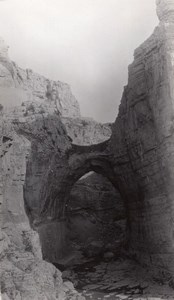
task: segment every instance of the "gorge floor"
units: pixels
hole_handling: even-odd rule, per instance
[[[134,262],[126,258],[121,257],[117,259],[110,261],[89,261],[85,263],[71,268],[71,270],[67,270],[63,272],[63,276],[65,280],[67,279],[73,281],[74,284],[77,290],[84,296],[86,300],[101,300],[105,299],[112,300],[116,300],[125,299],[129,300],[134,299],[149,300],[174,299],[174,290],[167,285],[162,282],[156,281],[155,278],[151,278],[151,277],[147,270],[142,268]]]

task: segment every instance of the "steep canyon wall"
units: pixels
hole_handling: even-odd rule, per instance
[[[160,24],[155,30],[151,37],[135,50],[134,57],[134,61],[129,67],[129,75],[128,84],[125,88],[119,110],[119,114],[114,126],[111,142],[111,148],[114,154],[115,173],[120,177],[120,187],[123,191],[128,213],[129,227],[129,248],[138,260],[163,270],[169,270],[173,273],[174,269],[173,244],[173,184],[174,176],[173,169],[174,156],[173,158],[174,140],[173,136],[174,92],[173,86],[174,71],[173,64],[174,42],[174,1],[157,1],[157,10],[160,20]]]
[[[66,182],[62,183],[70,171],[67,151],[71,151],[73,139],[77,144],[91,145],[95,140],[96,143],[107,139],[111,133],[110,126],[100,124],[85,118],[81,119],[78,105],[67,84],[51,81],[31,71],[19,69],[8,57],[8,48],[1,39],[0,64],[0,87],[1,95],[0,104],[0,159],[1,179],[0,184],[1,242],[1,292],[3,297],[9,299],[16,299],[22,297],[26,299],[64,299],[83,299],[78,293],[70,287],[63,283],[60,272],[56,270],[53,266],[42,259],[41,246],[50,251],[49,261],[54,261],[59,250],[63,245],[64,235],[59,242],[59,231],[62,235],[64,229],[60,224],[59,219],[60,213],[53,208],[42,215],[45,199],[51,199],[49,193],[54,193],[60,204],[60,211],[64,208],[64,204],[61,205],[61,199],[65,195],[64,186],[68,187]],[[60,182],[60,198],[56,193],[56,189]],[[52,219],[51,211],[58,220]],[[52,248],[48,249],[47,244],[51,244]],[[40,233],[40,239],[36,232]],[[23,191],[25,185],[25,196]],[[85,128],[89,130],[89,134]]]
[[[37,234],[32,231],[31,227],[38,230],[42,246],[49,247],[50,255],[50,261],[55,261],[58,249],[56,233],[60,228],[72,187],[79,178],[89,171],[94,171],[107,177],[119,192],[124,202],[126,210],[128,239],[127,246],[129,253],[141,263],[151,266],[151,270],[159,274],[173,276],[174,272],[174,228],[173,224],[174,206],[173,202],[174,158],[174,141],[173,137],[174,129],[174,90],[173,85],[174,69],[174,0],[157,0],[157,11],[160,22],[151,37],[135,50],[133,63],[129,67],[129,74],[128,83],[124,90],[117,118],[110,137],[110,125],[100,125],[95,122],[80,117],[79,107],[66,84],[50,81],[30,71],[23,71],[8,59],[7,48],[1,40],[0,70],[1,102],[5,109],[1,111],[0,128],[1,132],[0,157],[1,178],[0,187],[2,237],[1,256],[3,263],[2,274],[4,278],[10,278],[11,288],[3,283],[3,290],[10,299],[15,299],[16,295],[24,292],[27,287],[17,288],[9,270],[15,267],[17,279],[29,269],[33,278],[33,266],[38,259],[40,268],[45,264],[49,274],[50,291],[56,300],[63,285],[60,274],[55,271],[54,267],[42,261],[40,248]],[[16,250],[18,246],[17,262],[12,259]],[[27,291],[29,299],[34,297],[29,287]],[[33,263],[21,267],[21,261]],[[18,102],[18,107],[13,107],[14,100]],[[29,258],[25,256],[25,251],[27,246]],[[46,289],[41,296],[46,297]],[[53,276],[57,278],[54,286]],[[13,236],[19,237],[13,240]],[[6,265],[10,266],[7,271]]]

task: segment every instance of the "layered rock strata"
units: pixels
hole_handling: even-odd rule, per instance
[[[63,283],[60,272],[52,265],[42,260],[41,246],[38,235],[30,226],[26,211],[23,194],[23,187],[26,175],[26,171],[27,159],[31,151],[31,141],[25,137],[25,133],[33,134],[37,137],[38,147],[38,155],[39,153],[39,146],[45,138],[47,141],[46,150],[50,155],[53,148],[54,136],[52,139],[44,127],[49,121],[54,126],[50,128],[53,135],[60,136],[57,140],[60,151],[64,151],[70,141],[65,133],[65,129],[60,120],[59,114],[45,104],[43,108],[35,104],[35,113],[29,111],[26,115],[27,107],[22,106],[12,109],[6,113],[1,112],[0,141],[1,139],[0,149],[1,191],[0,189],[1,209],[0,254],[1,266],[0,270],[1,288],[2,299],[60,299],[58,300],[67,299],[83,299],[73,288],[70,284]],[[44,153],[40,152],[40,156]]]
[[[30,71],[25,71],[17,67],[8,57],[8,48],[0,39],[0,70],[1,74],[0,79],[1,92],[0,123],[0,203],[1,241],[0,250],[1,266],[1,289],[2,297],[6,299],[80,299],[84,299],[73,288],[70,284],[63,283],[60,272],[52,265],[43,261],[41,247],[48,243],[49,225],[44,225],[38,229],[36,223],[40,221],[40,214],[43,205],[42,196],[44,185],[51,187],[49,179],[56,159],[58,166],[63,168],[68,164],[67,153],[71,148],[72,139],[78,136],[78,144],[82,138],[82,144],[91,144],[96,137],[100,140],[110,133],[110,127],[92,122],[79,119],[79,107],[68,86],[60,82],[55,83]],[[24,197],[23,190],[26,179],[33,176],[29,187],[30,197]],[[59,223],[54,222],[54,232],[51,242],[55,241],[53,237],[59,235]],[[89,135],[83,129],[85,121],[91,129]],[[43,241],[42,229],[45,227],[46,240]],[[74,131],[69,127],[70,122],[76,124]],[[59,244],[55,244],[53,253],[58,251]],[[50,86],[57,86],[58,93],[52,90]],[[38,230],[41,239],[31,227]],[[49,220],[42,218],[43,223]],[[54,94],[59,95],[56,99]],[[64,120],[65,125],[60,121]],[[50,89],[48,94],[48,84]],[[68,134],[65,127],[67,125]],[[28,163],[31,159],[32,164]]]
[[[174,240],[173,212],[174,151],[173,132],[174,110],[173,106],[174,100],[173,80],[174,76],[174,32],[173,13],[174,1],[162,0],[157,2],[157,11],[161,22],[150,38],[137,49],[134,54],[134,61],[129,67],[128,85],[125,87],[119,110],[119,114],[113,127],[112,135],[110,139],[92,146],[85,133],[85,146],[72,144],[72,139],[76,137],[76,142],[80,144],[78,137],[74,135],[69,127],[69,137],[60,116],[66,116],[57,104],[57,100],[48,99],[43,103],[39,101],[30,102],[24,101],[23,105],[13,110],[0,120],[2,129],[1,136],[1,158],[0,162],[1,174],[0,198],[4,220],[2,224],[4,233],[9,232],[1,249],[8,249],[7,241],[10,236],[11,227],[15,228],[22,235],[18,229],[18,224],[23,228],[28,227],[21,243],[19,239],[13,243],[25,247],[27,231],[30,227],[25,211],[29,217],[30,225],[39,232],[41,245],[48,248],[50,253],[49,261],[56,261],[60,243],[57,239],[56,232],[64,232],[63,223],[68,199],[73,186],[77,180],[89,171],[93,171],[105,175],[119,192],[123,200],[126,209],[128,240],[127,246],[130,254],[140,262],[151,267],[151,271],[159,274],[174,276],[174,254],[173,250]],[[1,59],[2,81],[6,76],[9,87],[13,84],[19,85],[14,79],[16,75],[10,61],[5,58],[6,49],[5,48]],[[11,251],[2,250],[4,259],[11,259],[9,254]],[[51,94],[44,85],[44,94],[47,98]],[[6,266],[1,270],[9,275]],[[78,117],[78,108],[73,116]],[[8,287],[3,289],[4,293],[8,292]],[[50,275],[50,284],[52,285],[52,275]],[[66,119],[67,129],[70,123]],[[54,285],[52,290],[53,296],[55,291]],[[67,242],[61,240],[62,245]]]
[[[174,144],[173,132],[174,98],[174,86],[173,82],[174,74],[173,56],[174,52],[174,30],[173,15],[174,1],[168,1],[162,0],[157,2],[157,10],[160,20],[160,24],[155,30],[151,37],[135,50],[134,57],[134,61],[129,67],[129,72],[128,85],[125,87],[119,110],[119,114],[114,126],[111,141],[111,148],[114,154],[114,171],[120,179],[120,186],[127,207],[129,226],[129,248],[138,260],[144,263],[151,265],[154,271],[156,269],[160,272],[170,271],[170,274],[174,274],[173,229],[173,192],[174,170],[173,166],[174,158],[173,154]]]
[[[58,181],[60,185],[54,189],[52,184],[49,193],[42,194],[43,208],[42,212],[46,214],[48,219],[55,219],[64,215],[67,198],[74,183],[86,172],[95,171],[107,177],[119,191],[125,203],[128,226],[128,251],[137,259],[144,264],[152,266],[152,271],[159,273],[163,276],[169,274],[174,274],[173,239],[173,150],[173,97],[173,67],[174,33],[172,1],[157,1],[157,10],[160,17],[160,23],[150,38],[141,45],[134,53],[134,61],[129,67],[128,85],[125,87],[119,110],[119,114],[114,126],[112,135],[110,140],[100,144],[87,147],[73,146],[67,153],[67,158],[69,162],[60,169],[54,160],[57,170],[54,169],[54,187]],[[26,192],[29,185],[30,179],[26,184]],[[166,22],[165,14],[169,15]]]

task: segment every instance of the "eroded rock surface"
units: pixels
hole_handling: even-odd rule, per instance
[[[111,141],[111,147],[114,154],[114,167],[116,174],[121,178],[120,187],[123,193],[127,206],[129,225],[129,248],[138,260],[150,265],[159,272],[163,269],[164,273],[167,269],[171,275],[174,271],[173,242],[173,180],[174,180],[173,165],[174,160],[173,153],[174,146],[173,129],[173,117],[174,111],[173,107],[174,99],[173,81],[174,75],[173,60],[174,46],[173,1],[157,1],[157,7],[161,22],[154,32],[151,37],[135,50],[134,57],[134,61],[129,67],[129,74],[128,85],[125,87],[119,111],[119,114],[114,126]]]
[[[45,78],[30,71],[25,71],[17,67],[8,57],[8,48],[1,39],[0,64],[1,74],[0,79],[2,103],[0,114],[0,156],[1,180],[0,184],[1,218],[1,292],[4,299],[65,299],[84,299],[70,285],[66,286],[61,279],[61,273],[52,265],[43,261],[41,248],[43,241],[42,230],[38,226],[44,219],[41,215],[45,198],[44,193],[49,185],[50,191],[59,183],[52,181],[57,163],[57,173],[62,168],[62,175],[67,175],[70,169],[67,152],[72,149],[72,140],[75,136],[70,137],[72,131],[67,133],[65,126],[68,121],[67,116],[79,118],[79,108],[67,85],[58,82],[57,86],[60,90],[59,97],[55,99],[50,86],[57,84],[48,82]],[[85,143],[91,144],[102,127],[95,122],[86,121],[91,129],[90,134],[81,129],[83,122],[78,119],[77,129]],[[110,128],[104,125],[98,138],[102,139],[105,134],[110,134]],[[25,183],[29,189],[30,197],[22,191]],[[46,238],[48,238],[49,226],[43,224],[42,229],[46,228]],[[55,234],[58,234],[59,227],[54,222]],[[51,241],[55,252],[57,248],[53,237]],[[60,98],[61,98],[63,110],[58,105]],[[65,125],[61,122],[62,118],[66,119]],[[39,231],[40,239],[37,233],[31,227]],[[49,240],[43,242],[48,244]],[[48,94],[48,84],[50,89]],[[89,137],[93,131],[93,136]]]
[[[1,266],[0,271],[2,299],[60,299],[58,300],[67,299],[83,299],[72,287],[70,288],[63,283],[60,272],[52,265],[42,260],[41,247],[38,234],[31,229],[25,209],[24,205],[23,188],[26,172],[27,159],[31,151],[31,141],[27,138],[27,134],[31,134],[31,136],[37,137],[38,155],[44,155],[38,148],[46,138],[45,149],[50,155],[53,148],[54,136],[59,142],[59,147],[60,151],[64,151],[68,144],[69,140],[65,134],[65,130],[58,114],[45,104],[42,108],[42,113],[40,113],[41,105],[35,105],[35,111],[30,111],[26,114],[27,107],[23,106],[12,109],[6,113],[1,112],[1,118],[0,135],[1,139],[0,150],[1,188],[0,192],[1,202],[1,225],[0,252]],[[51,138],[45,127],[49,121],[53,125]],[[49,116],[49,112],[51,117],[48,122]],[[56,147],[56,141],[54,146]]]
[[[62,118],[62,121],[66,128],[68,134],[71,138],[73,143],[77,145],[81,145],[82,146],[96,144],[101,143],[107,140],[111,137],[112,129],[112,124],[108,123],[104,124],[98,123],[92,119],[88,118],[84,118],[80,117],[82,118]]]
[[[157,14],[159,18],[160,21],[168,23],[169,22],[174,22],[174,5],[173,0],[156,0],[157,8]]]
[[[174,275],[174,254],[173,250],[174,234],[173,218],[174,212],[173,206],[174,156],[174,141],[173,137],[174,129],[174,91],[173,87],[174,69],[174,38],[173,7],[174,1],[162,0],[157,2],[157,7],[160,23],[150,38],[137,49],[134,54],[134,61],[129,67],[129,73],[128,84],[125,88],[121,102],[118,117],[113,127],[111,138],[97,144],[91,144],[97,135],[102,140],[110,129],[96,124],[91,125],[85,120],[80,120],[78,125],[74,120],[75,132],[70,127],[70,121],[66,116],[79,118],[79,109],[68,87],[63,84],[49,81],[30,71],[23,71],[8,59],[6,46],[1,42],[2,49],[0,57],[0,83],[3,87],[1,95],[11,103],[12,98],[19,103],[18,108],[0,109],[0,132],[1,139],[0,148],[0,174],[1,178],[0,189],[2,237],[1,241],[2,269],[2,292],[10,299],[21,299],[27,290],[28,299],[34,298],[33,286],[40,285],[36,292],[42,295],[36,294],[35,299],[48,299],[47,291],[43,286],[48,280],[48,289],[53,299],[71,297],[61,293],[62,284],[60,274],[53,266],[43,261],[41,257],[37,234],[32,231],[31,227],[39,233],[42,250],[51,255],[47,259],[55,263],[66,243],[63,224],[67,205],[71,190],[78,179],[88,172],[93,171],[107,177],[119,192],[125,204],[127,223],[127,253],[143,264],[150,267],[150,271],[153,275],[167,279],[171,282]],[[91,140],[84,130],[85,125],[88,129],[92,128],[93,136]],[[31,281],[31,285],[25,286],[27,275]],[[102,135],[97,134],[102,127]],[[83,136],[84,142],[80,143]],[[47,270],[47,276],[43,270]]]
[[[73,146],[71,150],[67,152],[69,161],[66,175],[61,179],[62,173],[56,171],[56,179],[63,184],[54,190],[57,196],[52,192],[45,200],[45,208],[51,217],[56,218],[51,212],[60,212],[60,192],[64,191],[64,209],[65,209],[69,188],[85,172],[92,170],[107,176],[119,191],[125,203],[128,223],[128,243],[129,253],[140,262],[152,267],[152,271],[160,276],[168,278],[174,274],[173,237],[173,182],[174,178],[173,155],[173,128],[174,112],[173,105],[174,99],[173,84],[174,70],[173,66],[174,40],[174,27],[172,19],[173,12],[169,5],[172,1],[163,1],[158,3],[158,12],[161,22],[150,38],[135,50],[133,63],[129,67],[128,85],[125,87],[119,110],[119,114],[113,128],[111,139],[97,146]],[[165,14],[166,8],[168,16],[166,21]],[[166,7],[160,6],[166,2]]]
[[[129,300],[135,299],[140,300],[173,300],[173,289],[165,284],[162,279],[160,282],[157,278],[150,278],[148,272],[139,265],[125,257],[121,257],[116,260],[109,261],[95,262],[89,262],[85,264],[77,267],[73,270],[63,272],[63,277],[67,278],[71,277],[73,281],[77,286],[78,290],[80,290],[87,300],[102,300],[106,299],[111,300],[124,300],[122,299]]]
[[[9,59],[8,54],[8,48],[4,43],[3,39],[0,39],[0,86],[1,90],[0,99],[0,103],[5,107],[20,105],[26,101],[36,102],[38,101],[42,103],[47,102],[55,105],[63,117],[80,117],[80,110],[78,102],[72,94],[70,87],[68,84],[57,81],[50,80],[36,73],[29,69],[25,70],[22,69]]]

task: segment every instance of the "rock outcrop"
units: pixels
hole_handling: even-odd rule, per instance
[[[42,103],[47,102],[55,105],[63,117],[80,117],[80,111],[78,102],[72,94],[71,90],[68,84],[57,81],[50,80],[36,73],[29,69],[25,70],[20,68],[13,62],[8,58],[8,48],[2,39],[0,39],[0,89],[1,87],[0,103],[5,107],[20,105],[26,101],[36,102],[38,101]]]
[[[110,138],[112,131],[112,124],[110,123],[102,124],[97,122],[92,119],[88,118],[84,118],[80,117],[82,118],[62,118],[62,121],[66,128],[68,134],[74,144],[83,146],[88,145],[90,145],[104,142]]]
[[[174,22],[174,5],[173,0],[156,0],[157,8],[157,14],[159,18],[160,21],[168,23]]]
[[[156,270],[162,273],[162,277],[167,270],[170,274],[174,274],[173,237],[173,192],[174,170],[173,166],[174,158],[173,154],[174,144],[173,132],[174,98],[173,80],[174,76],[173,53],[174,55],[174,34],[173,13],[174,1],[161,0],[157,2],[157,11],[161,21],[159,25],[155,30],[151,37],[135,50],[134,57],[134,61],[129,67],[129,72],[128,85],[125,87],[119,110],[119,114],[114,126],[111,141],[111,148],[114,154],[114,171],[120,179],[120,188],[127,207],[129,227],[129,249],[139,261],[152,266],[154,272]]]
[[[0,149],[1,191],[0,189],[1,209],[0,255],[1,263],[0,273],[2,299],[60,299],[58,300],[67,299],[84,299],[74,289],[63,283],[60,272],[52,265],[42,260],[41,247],[38,234],[31,229],[26,211],[23,194],[23,186],[25,181],[27,160],[31,150],[31,141],[25,137],[28,134],[37,139],[38,151],[38,156],[45,156],[42,152],[42,142],[46,139],[44,150],[51,155],[53,148],[59,144],[59,151],[63,152],[69,143],[69,139],[65,133],[65,129],[60,120],[59,113],[55,112],[46,104],[41,108],[40,105],[33,104],[34,112],[26,106],[23,106],[12,109],[6,113],[1,112],[0,141],[1,139]],[[53,125],[50,128],[51,136],[47,131],[46,127],[49,122]],[[54,138],[56,139],[55,145]]]
[[[58,163],[58,171],[68,165],[67,153],[72,147],[72,139],[77,139],[77,143],[90,144],[96,139],[97,142],[110,136],[110,125],[99,125],[95,122],[87,119],[80,120],[79,107],[68,86],[60,82],[49,81],[43,77],[28,70],[22,70],[8,58],[8,48],[1,39],[0,64],[0,87],[1,91],[0,128],[0,200],[1,242],[0,248],[1,268],[1,291],[3,299],[65,299],[84,299],[75,290],[63,283],[60,272],[52,265],[43,261],[41,247],[50,241],[43,239],[45,235],[48,239],[49,226],[44,224],[40,227],[36,224],[40,222],[40,215],[44,201],[41,201],[44,186],[55,187],[53,182],[47,180],[54,171],[55,158]],[[30,197],[23,193],[23,187],[29,182]],[[54,222],[55,235],[59,235],[59,222]],[[91,130],[88,134],[84,129],[84,121]],[[55,253],[61,245],[57,242],[58,246],[52,244]],[[69,123],[77,124],[73,132]],[[46,219],[42,218],[43,224]],[[42,231],[45,227],[44,236]],[[37,229],[38,233],[32,229]]]

